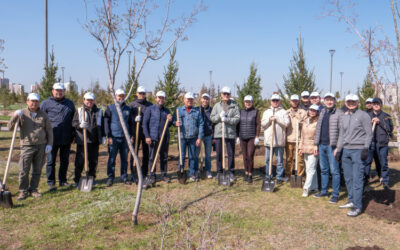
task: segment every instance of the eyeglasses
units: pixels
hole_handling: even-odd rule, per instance
[[[300,98],[309,98],[309,96],[303,96]]]
[[[279,102],[281,100],[277,100],[276,99],[272,100],[272,102]]]
[[[380,106],[382,104],[378,103],[372,103],[372,105],[376,106]]]
[[[138,94],[143,95],[147,94],[144,92],[139,92]]]
[[[372,104],[372,102],[366,102],[366,104]]]
[[[221,93],[224,95],[230,95],[230,93]]]

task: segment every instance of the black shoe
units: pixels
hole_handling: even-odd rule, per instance
[[[167,176],[163,176],[162,179],[162,181],[167,182],[165,183],[170,183],[171,181],[169,177]]]
[[[132,185],[132,181],[128,180],[127,180],[123,182],[125,183],[123,184],[128,185]]]
[[[286,182],[290,179],[287,177],[283,177],[281,180],[281,181]]]
[[[17,199],[19,201],[25,200],[27,197],[28,199],[29,193],[25,191],[24,191],[20,193]]]
[[[71,186],[72,185],[67,182],[60,182],[59,186],[62,187],[70,188]]]
[[[49,192],[53,192],[56,191],[57,187],[53,184],[49,184]]]
[[[249,184],[253,183],[252,175],[249,175],[248,178],[248,182]]]
[[[275,182],[279,185],[281,185],[283,182],[283,180],[280,179]]]
[[[351,217],[355,217],[361,214],[362,212],[360,209],[356,208],[352,208],[351,211],[350,210],[347,214],[347,216]]]
[[[248,181],[249,176],[245,174],[243,178],[244,183],[245,182],[249,182]]]
[[[329,203],[334,204],[336,204],[338,201],[338,197],[331,197],[331,200],[330,198]]]
[[[389,185],[384,183],[383,185],[383,189],[386,191],[390,190],[390,189]]]
[[[108,187],[111,187],[113,184],[113,180],[112,179],[108,179],[106,183],[107,188]]]
[[[229,177],[232,182],[236,181],[236,178],[232,172],[230,172],[229,175]]]
[[[327,197],[329,196],[328,193],[323,193],[321,192],[316,194],[312,197],[316,198]]]

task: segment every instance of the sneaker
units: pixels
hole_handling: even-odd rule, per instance
[[[339,206],[340,209],[353,208],[354,208],[354,204],[351,202],[347,202],[346,204]]]
[[[207,178],[210,179],[214,178],[213,177],[211,172],[210,171],[206,171],[208,172],[205,174],[207,174]]]
[[[112,179],[108,179],[106,183],[107,188],[108,187],[111,187],[113,184],[113,180]]]
[[[329,196],[328,193],[323,193],[321,192],[316,194],[312,197],[316,198],[327,197]]]
[[[190,179],[190,181],[195,182],[196,181],[196,177],[195,176],[191,176]]]
[[[63,187],[70,188],[71,186],[72,185],[67,182],[60,182],[60,185],[58,186]]]
[[[31,192],[32,197],[36,198],[40,198],[42,196],[41,192],[40,194],[37,190],[35,190]]]
[[[246,182],[248,181],[249,176],[245,174],[243,178],[243,181]]]
[[[79,183],[75,182],[74,185],[74,186],[77,190],[79,187]]]
[[[128,180],[125,180],[124,183],[126,185],[132,185],[132,181]]]
[[[53,184],[49,184],[49,192],[53,192],[56,191],[57,187]]]
[[[162,179],[164,182],[169,183],[171,182],[169,177],[167,176],[163,176]]]
[[[281,185],[283,182],[283,180],[280,179],[275,182],[279,185]]]
[[[231,181],[233,182],[236,181],[236,178],[232,172],[230,172],[229,176]]]
[[[28,192],[24,191],[22,193],[21,191],[17,199],[19,201],[26,200],[24,199],[28,198],[29,194],[28,196]]]
[[[304,189],[302,196],[303,197],[308,197],[309,193],[310,192],[306,189]]]
[[[283,177],[282,176],[281,181],[286,182],[290,179],[287,177]]]
[[[338,197],[331,197],[331,200],[330,198],[329,203],[334,204],[336,204],[338,201]]]
[[[252,175],[249,175],[248,178],[248,182],[249,184],[253,183],[253,180]]]
[[[389,185],[384,183],[383,185],[383,189],[386,191],[390,190],[390,189]]]
[[[361,214],[362,212],[360,209],[356,208],[352,208],[351,211],[350,210],[347,214],[347,216],[351,217],[355,217]]]

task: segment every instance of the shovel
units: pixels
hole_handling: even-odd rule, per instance
[[[273,149],[274,138],[275,126],[275,121],[272,121],[272,125],[271,126],[272,130],[271,135],[270,149],[269,162],[269,170],[268,177],[266,177],[263,181],[262,185],[261,190],[265,192],[272,192],[274,191],[275,183],[272,179],[271,177],[272,173],[272,167]]]
[[[202,143],[200,146],[200,167],[199,171],[200,175],[200,178],[204,180],[207,176],[206,175],[206,169],[205,169],[203,149],[204,149]]]
[[[136,154],[138,155],[139,139],[139,132],[140,122],[136,122],[135,140],[135,144],[134,145],[135,149],[134,149]],[[134,158],[132,156],[133,162],[131,169],[131,173],[136,184],[138,184],[138,180],[137,171],[135,167],[136,167],[136,163]],[[141,114],[141,107],[138,107],[138,114],[136,115],[140,116]],[[131,157],[131,153],[129,150],[128,154],[128,158],[126,159],[130,159]]]
[[[4,177],[2,182],[0,182],[0,206],[6,208],[12,208],[13,206],[12,197],[11,193],[6,187],[6,181],[10,164],[14,147],[15,140],[18,127],[18,121],[16,121],[14,129],[11,144],[8,158],[5,171]]]
[[[295,156],[295,169],[294,174],[291,175],[290,180],[290,184],[291,188],[302,188],[302,176],[298,176],[297,174],[298,168],[298,140],[299,124],[297,120],[296,125],[296,137]]]
[[[225,162],[225,124],[226,123],[222,122],[222,158],[223,172],[222,176],[220,173],[218,176],[218,184],[222,186],[231,186],[230,176],[229,175],[228,171],[226,171]]]
[[[153,163],[151,170],[149,174],[144,181],[144,188],[147,189],[150,185],[154,187],[156,182],[155,178],[151,176],[151,174],[155,169],[160,150],[163,142],[165,133],[169,123],[168,119],[166,119],[164,127],[162,133],[157,149],[156,154],[154,158]]]
[[[181,139],[180,126],[178,126],[178,145],[180,169],[178,169],[177,174],[178,180],[180,184],[186,184],[187,178],[187,174],[185,170],[184,169],[184,163],[182,157]],[[177,122],[181,121],[180,120],[179,113],[179,109],[176,110]]]
[[[78,186],[80,191],[83,192],[89,192],[92,190],[93,184],[94,179],[93,176],[89,176],[88,161],[87,145],[87,141],[86,128],[83,128],[84,149],[84,167],[86,174],[86,176],[80,178]],[[86,112],[84,106],[82,108],[82,120],[85,121],[85,114]]]

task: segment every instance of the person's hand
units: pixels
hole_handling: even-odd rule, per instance
[[[196,141],[196,147],[202,146],[201,145],[202,140],[200,138],[199,137]]]
[[[318,154],[318,146],[314,146],[313,153],[314,156],[317,156]]]
[[[270,121],[276,121],[276,118],[273,114],[270,118]]]
[[[175,125],[176,127],[180,127],[181,126],[181,122],[180,121],[176,121]]]
[[[258,137],[256,137],[254,141],[254,145],[257,146],[258,145],[260,141]]]
[[[132,145],[134,142],[134,138],[132,136],[131,139],[130,138]]]
[[[361,153],[361,160],[363,161],[367,160],[369,153],[369,149],[365,148],[364,148]]]
[[[172,120],[172,115],[170,114],[167,115],[167,119],[170,123]]]
[[[136,115],[135,122],[140,122],[141,121],[141,117],[139,114],[137,117]]]
[[[221,117],[221,120],[222,122],[226,122],[227,117],[226,119],[226,117]]]
[[[334,155],[337,162],[340,162],[341,161],[342,153],[341,151],[338,151],[335,149]]]
[[[52,148],[52,146],[50,145],[46,145],[45,149],[45,153],[47,154],[51,152]]]
[[[373,124],[375,122],[377,124],[379,124],[380,121],[379,118],[375,117],[371,120]]]
[[[226,115],[225,111],[221,111],[220,114],[221,119],[224,117],[226,117]]]
[[[113,142],[112,138],[108,138],[108,145],[112,145],[113,143]]]
[[[146,138],[145,141],[146,139],[146,144],[150,145],[151,143],[151,138]]]
[[[103,145],[106,144],[106,140],[107,142],[106,137],[102,137],[102,143]]]
[[[240,145],[240,139],[239,136],[236,140],[237,145]]]
[[[79,125],[79,127],[83,129],[83,128],[86,129],[90,126],[89,125],[88,122],[84,121],[82,121]]]
[[[303,153],[302,149],[301,151],[300,149],[298,152],[298,156],[299,154],[301,156]]]
[[[21,117],[22,115],[22,110],[17,110],[14,112],[14,116],[16,116]]]

